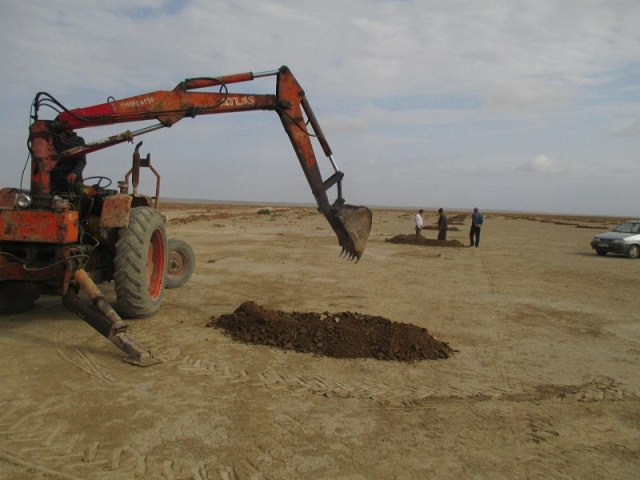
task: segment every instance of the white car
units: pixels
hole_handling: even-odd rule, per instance
[[[603,256],[608,253],[612,253],[625,255],[630,258],[638,258],[640,255],[640,220],[626,221],[617,227],[612,231],[599,234],[594,237],[591,243],[591,247],[595,250],[598,255]]]

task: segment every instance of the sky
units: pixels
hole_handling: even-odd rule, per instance
[[[347,203],[359,205],[452,210],[479,209],[640,217],[640,2],[636,0],[465,0],[109,0],[0,0],[0,95],[1,187],[29,187],[26,146],[32,101],[37,92],[47,92],[68,108],[84,107],[157,90],[171,90],[183,79],[268,71],[287,65],[301,84],[332,149],[337,166],[344,174],[343,195]],[[137,138],[162,177],[161,197],[234,201],[313,203],[313,196],[276,113],[260,111],[186,118],[172,126]],[[102,175],[120,181],[129,168],[135,144],[126,143],[89,155],[85,176]],[[275,94],[274,76],[231,86],[230,92]],[[136,124],[84,129],[80,132],[87,142],[146,125]],[[324,177],[333,172],[319,145],[314,145]],[[143,188],[152,194],[154,181],[143,171]],[[41,110],[41,118],[53,118],[56,112]]]

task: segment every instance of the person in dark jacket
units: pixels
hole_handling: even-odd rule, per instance
[[[470,239],[470,246],[478,247],[480,239],[481,228],[483,224],[483,215],[479,212],[478,208],[474,208],[471,218]]]
[[[439,216],[437,225],[438,227],[438,235],[437,240],[446,240],[448,225],[448,219],[444,212],[442,208],[439,208],[438,211]]]
[[[82,154],[74,156],[61,158],[51,172],[51,191],[55,193],[62,193],[76,191],[82,188],[82,174],[86,164],[86,155]],[[73,130],[64,130],[58,136],[54,138],[54,147],[58,153],[71,148],[85,145],[84,139],[76,134]]]

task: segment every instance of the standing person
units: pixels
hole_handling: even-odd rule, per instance
[[[87,162],[85,154],[61,158],[51,172],[51,191],[59,193],[63,193],[81,189],[82,185],[82,174]],[[58,153],[71,148],[85,145],[84,139],[71,130],[68,129],[61,132],[54,140],[54,145]]]
[[[470,239],[470,246],[478,247],[479,246],[481,227],[483,224],[483,215],[479,212],[478,208],[474,208],[471,218]]]
[[[416,239],[420,237],[422,228],[423,228],[423,220],[422,216],[423,212],[423,209],[420,209],[415,216],[415,225]]]
[[[446,240],[448,224],[448,220],[442,208],[439,208],[438,211],[439,216],[437,225],[438,227],[438,235],[437,239],[445,241]]]

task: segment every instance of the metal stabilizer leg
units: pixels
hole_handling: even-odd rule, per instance
[[[63,304],[128,355],[123,360],[138,366],[148,366],[160,363],[161,361],[153,357],[150,351],[137,343],[126,334],[127,326],[115,311],[105,300],[101,292],[84,269],[78,269],[73,274],[75,281],[82,291],[88,296],[92,303],[88,303],[80,298],[73,289],[69,289],[68,293],[62,297]]]

